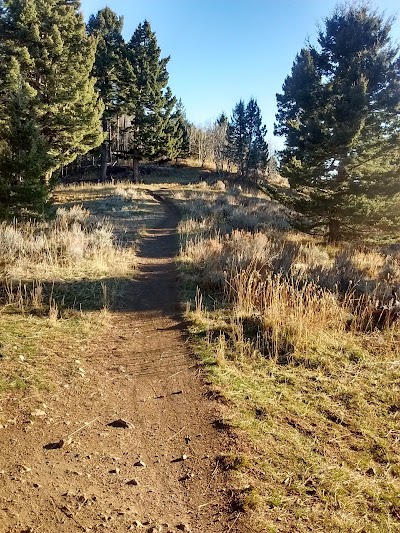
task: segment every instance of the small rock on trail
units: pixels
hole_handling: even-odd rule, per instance
[[[107,424],[108,426],[116,428],[130,429],[133,428],[133,425],[126,421],[122,419],[117,419]]]

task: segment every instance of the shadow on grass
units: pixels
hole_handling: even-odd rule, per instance
[[[63,310],[92,311],[99,310],[106,307],[115,312],[159,312],[166,315],[175,315],[178,308],[177,285],[178,276],[174,260],[178,246],[178,240],[176,230],[176,220],[177,214],[171,208],[167,212],[167,216],[163,218],[158,227],[150,229],[146,235],[141,241],[137,254],[139,262],[139,267],[133,278],[121,277],[111,277],[100,279],[91,279],[34,283],[30,281],[22,281],[15,285],[11,294],[4,289],[0,289],[0,305],[12,300],[15,304],[9,307],[37,314],[48,312],[51,305],[57,305],[62,317]]]
[[[145,267],[141,273],[134,279],[116,277],[96,280],[64,281],[35,283],[22,281],[18,286],[14,287],[12,292],[0,288],[0,304],[8,313],[21,312],[38,316],[45,316],[49,314],[51,308],[56,306],[61,316],[72,311],[98,311],[106,307],[114,312],[144,312],[159,311],[167,314],[174,313],[177,309],[175,290],[176,277],[169,265],[162,265],[151,267]],[[166,277],[160,284],[158,282],[161,275]],[[160,290],[157,289],[157,285],[161,285]]]

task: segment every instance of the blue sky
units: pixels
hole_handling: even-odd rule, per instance
[[[331,13],[337,1],[331,0],[82,0],[82,9],[86,19],[107,5],[119,15],[124,15],[124,37],[128,41],[139,23],[147,18],[156,34],[163,56],[171,56],[168,66],[169,83],[174,94],[182,99],[189,121],[201,124],[214,119],[224,110],[229,117],[235,104],[241,99],[256,98],[268,129],[268,138],[277,149],[282,145],[282,140],[273,139],[273,126],[276,109],[275,93],[280,92],[285,78],[290,72],[296,54],[308,38],[315,43],[318,24]],[[397,14],[400,19],[400,6],[398,0],[377,0],[370,4],[390,15]],[[400,42],[400,20],[393,25],[392,37]]]

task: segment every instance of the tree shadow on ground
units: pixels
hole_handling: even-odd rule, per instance
[[[168,313],[177,309],[171,302],[165,303],[165,293],[162,297],[163,302],[160,302],[161,297],[154,292],[153,285],[163,270],[168,276],[168,268],[161,264],[161,269],[156,271],[152,268],[144,268],[137,278],[132,279],[115,277],[92,280],[45,282],[40,283],[29,281],[21,281],[11,289],[0,287],[0,305],[10,312],[21,312],[38,316],[47,316],[50,308],[56,306],[61,316],[72,311],[81,311],[86,312],[97,311],[106,308],[114,312],[142,312],[159,311]]]

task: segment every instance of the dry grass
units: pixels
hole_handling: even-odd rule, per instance
[[[56,189],[55,197],[55,217],[47,222],[22,222],[15,220],[13,224],[0,223],[0,327],[2,331],[1,345],[0,390],[4,395],[8,391],[29,391],[35,395],[56,385],[61,372],[70,376],[77,375],[74,354],[81,352],[99,330],[108,327],[108,305],[117,304],[121,280],[134,276],[135,264],[135,242],[153,213],[153,201],[143,190],[126,186],[80,185]]]
[[[400,330],[397,324],[383,331],[361,331],[355,327],[347,332],[346,324],[360,297],[365,294],[364,309],[370,311],[367,301],[386,297],[400,281],[399,256],[397,250],[348,246],[344,248],[327,246],[322,241],[288,231],[283,210],[265,198],[248,194],[197,190],[178,192],[178,199],[187,215],[182,224],[181,264],[187,283],[199,289],[191,304],[192,334],[216,387],[229,403],[221,408],[240,436],[239,456],[246,456],[236,474],[238,509],[249,511],[253,531],[288,532],[394,532],[400,529],[400,462],[399,401],[400,365],[399,350]],[[248,227],[250,213],[255,219]]]
[[[132,254],[117,244],[111,223],[104,220],[97,220],[91,216],[88,210],[78,206],[69,209],[61,208],[57,210],[56,218],[50,222],[16,222],[12,225],[3,222],[0,226],[0,263],[2,267],[1,275],[3,279],[42,280],[92,278],[103,277],[116,268],[118,274],[124,274],[132,268]]]

